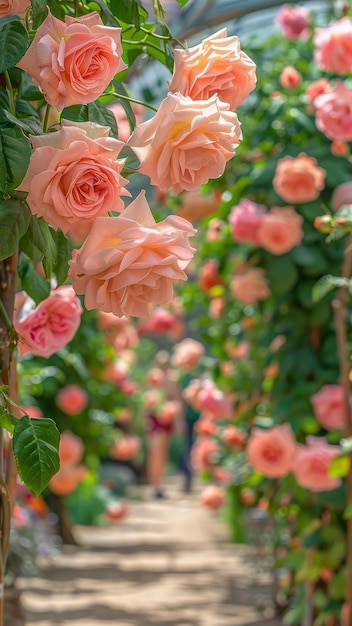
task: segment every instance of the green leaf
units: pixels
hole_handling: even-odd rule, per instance
[[[105,106],[97,102],[93,102],[86,105],[75,105],[65,108],[62,112],[61,118],[77,122],[87,122],[89,121],[94,122],[103,126],[107,126],[111,128],[116,138],[117,134],[117,127],[115,118],[112,112]]]
[[[72,245],[67,237],[60,231],[52,231],[52,236],[55,243],[57,252],[54,261],[54,272],[57,279],[59,286],[66,281],[68,272],[68,262],[71,257],[72,251]]]
[[[4,116],[14,125],[20,127],[26,135],[30,134],[37,135],[41,134],[43,131],[42,126],[38,118],[33,115],[28,115],[24,118],[18,118],[14,116],[8,111],[3,109]]]
[[[50,282],[45,280],[38,272],[31,261],[26,255],[22,254],[20,260],[18,267],[18,272],[22,287],[26,292],[34,301],[38,305],[43,300],[48,297],[51,289]]]
[[[29,141],[20,128],[2,128],[0,131],[0,191],[5,194],[11,194],[21,182],[28,168],[31,153],[31,149]]]
[[[349,469],[350,465],[350,461],[348,456],[344,455],[340,455],[331,460],[328,470],[328,475],[333,478],[339,478],[347,476]]]
[[[320,278],[314,286],[312,292],[312,296],[313,302],[317,302],[334,289],[341,287],[351,287],[351,280],[346,278],[335,276],[329,274]]]
[[[0,407],[0,426],[4,428],[11,434],[13,434],[15,426],[18,420],[13,416],[6,411],[3,407]]]
[[[138,29],[140,25],[140,17],[145,19],[147,16],[147,12],[140,4],[137,0],[111,0],[110,5],[112,10],[117,17],[117,18],[121,20],[127,24],[132,24]]]
[[[19,17],[13,15],[0,19],[0,71],[1,73],[15,66],[25,54],[29,46],[29,39],[28,34]]]
[[[58,451],[60,436],[59,432],[54,421],[48,418],[30,418],[26,415],[16,422],[13,438],[13,445],[18,471],[21,478],[28,488],[38,495],[43,491],[52,477],[59,469],[60,465]]]
[[[27,231],[30,220],[30,211],[25,201],[21,201],[13,198],[6,199],[0,198],[0,261],[12,255],[17,248],[20,239]]]

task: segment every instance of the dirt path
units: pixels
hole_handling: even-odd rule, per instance
[[[179,492],[179,483],[173,479],[168,486],[168,500],[150,500],[145,490],[143,499],[132,503],[130,515],[125,521],[106,528],[76,528],[76,537],[83,544],[79,547],[65,547],[61,554],[43,563],[43,577],[23,580],[21,585],[24,590],[22,598],[27,617],[27,626],[265,626],[281,626],[281,621],[273,617],[271,607],[271,585],[267,574],[260,574],[246,548],[228,543],[226,529],[215,514],[204,509],[200,504],[196,495],[185,496]]]

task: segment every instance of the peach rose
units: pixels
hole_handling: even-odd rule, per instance
[[[169,87],[169,92],[178,92],[195,100],[206,100],[216,94],[220,100],[229,104],[231,110],[236,109],[256,86],[256,66],[249,56],[241,50],[239,37],[235,36],[227,36],[227,28],[225,27],[203,40],[199,45],[186,49],[176,48],[174,52],[174,72]]]
[[[113,459],[126,461],[131,459],[137,454],[140,449],[141,445],[141,441],[139,437],[135,435],[126,435],[116,442],[112,449],[110,450],[110,454]]]
[[[293,6],[289,4],[283,4],[280,8],[277,14],[275,21],[282,29],[285,36],[289,39],[308,39],[310,32],[309,18],[310,16],[309,10],[302,6]]]
[[[332,88],[327,78],[323,77],[324,78],[318,79],[310,84],[307,88],[306,93],[309,99],[314,103],[315,99],[319,96],[323,94],[331,92]]]
[[[212,319],[219,319],[224,313],[226,306],[226,301],[224,297],[219,296],[212,299],[209,304],[208,312],[208,316]]]
[[[158,420],[161,424],[166,425],[173,423],[178,416],[179,416],[181,411],[181,407],[180,403],[176,400],[168,400],[164,402],[157,412],[156,416]]]
[[[223,442],[229,447],[236,450],[241,450],[246,440],[246,434],[242,431],[233,425],[228,425],[230,426],[225,427],[221,435]]]
[[[330,463],[341,451],[339,446],[331,445],[327,443],[325,439],[320,437],[308,436],[306,440],[306,445],[299,445],[297,453],[293,464],[292,471],[297,481],[301,486],[314,492],[327,491],[339,487],[342,479],[330,477],[328,472]]]
[[[173,352],[171,360],[173,366],[184,370],[190,370],[196,368],[200,363],[205,354],[205,348],[203,344],[198,341],[191,338],[186,338],[174,346]]]
[[[271,293],[269,287],[265,272],[262,268],[254,267],[246,267],[241,269],[232,276],[230,287],[234,297],[242,302],[246,304],[254,304],[269,297]]]
[[[334,210],[336,211],[345,205],[352,205],[352,182],[347,182],[339,185],[334,189],[332,196],[332,205]]]
[[[312,405],[316,419],[326,430],[342,429],[344,426],[344,416],[343,393],[343,389],[341,385],[333,384],[326,384],[317,392],[310,397],[310,401]]]
[[[257,233],[266,212],[265,206],[254,202],[246,198],[242,198],[237,205],[233,206],[228,217],[228,220],[232,228],[232,235],[235,241],[242,242],[249,242],[257,246],[259,242]]]
[[[162,387],[165,383],[166,379],[166,375],[164,371],[156,366],[148,371],[146,381],[148,385],[148,386],[155,387]]]
[[[82,308],[80,302],[71,286],[65,285],[52,290],[49,296],[36,306],[32,298],[27,298],[21,308],[15,311],[14,320],[14,327],[19,336],[17,347],[20,355],[29,353],[47,358],[68,344],[74,336],[80,324],[82,312]]]
[[[342,157],[348,156],[350,152],[350,150],[349,146],[346,142],[339,140],[333,140],[330,145],[330,149],[331,153],[335,156]]]
[[[60,437],[59,450],[58,449],[61,464],[66,464],[75,465],[80,462],[84,451],[84,446],[83,442],[80,437],[77,436],[67,429],[66,431],[62,432]]]
[[[211,291],[212,287],[224,284],[224,280],[219,273],[219,263],[218,259],[211,259],[206,260],[199,270],[198,275],[198,283],[201,288],[202,289],[207,292]]]
[[[171,216],[156,224],[146,200],[143,190],[121,215],[116,217],[99,217],[95,220],[89,235],[80,250],[74,250],[70,263],[69,276],[77,293],[85,294],[85,305],[88,310],[96,308],[120,316],[145,316],[149,314],[153,305],[168,303],[173,297],[173,282],[188,279],[184,271],[192,258],[194,251],[187,239],[196,233],[191,224],[182,218]]]
[[[100,215],[107,215],[108,211],[122,211],[124,207],[121,196],[131,194],[123,188],[127,181],[119,174],[125,161],[116,159],[123,146],[122,142],[109,137],[109,128],[90,122],[76,123],[62,120],[61,130],[37,136],[30,136],[34,149],[26,175],[18,189],[28,192],[27,202],[33,214],[43,217],[53,227],[67,233],[73,224],[82,222],[90,222]]]
[[[336,74],[349,74],[352,70],[352,19],[346,16],[325,28],[318,28],[314,36],[313,41],[315,47],[314,60],[321,69]]]
[[[214,419],[220,419],[230,417],[231,413],[231,405],[228,399],[222,390],[218,388],[216,384],[210,379],[205,379],[203,382],[198,394],[197,403],[201,411],[205,413],[210,417]]]
[[[192,448],[191,455],[191,461],[192,465],[196,471],[203,471],[206,469],[210,469],[214,466],[215,462],[216,456],[219,452],[219,446],[217,442],[207,437],[199,437],[195,442]]]
[[[306,153],[300,153],[297,157],[286,156],[278,161],[273,182],[273,186],[278,195],[286,202],[299,203],[309,202],[316,199],[324,187],[326,171],[317,165],[317,160],[313,157],[309,157]]]
[[[15,14],[22,16],[31,5],[31,0],[0,0],[0,18],[8,15]]]
[[[297,450],[297,445],[293,433],[289,424],[285,423],[270,428],[266,430],[254,428],[251,433],[247,443],[246,453],[249,464],[257,471],[269,478],[279,478],[285,476],[291,471]]]
[[[200,185],[207,182],[211,178],[218,178],[223,174],[227,161],[233,157],[242,137],[240,126],[237,115],[229,110],[229,105],[220,101],[216,95],[206,100],[195,100],[177,93],[169,93],[160,105],[156,114],[150,119],[137,126],[127,144],[136,154],[140,162],[140,172],[150,177],[151,183],[163,191],[171,191],[177,194],[185,190],[190,191],[198,189]]]
[[[214,420],[207,416],[203,416],[196,421],[194,426],[194,430],[197,435],[206,437],[210,437],[216,434],[218,427]]]
[[[297,87],[301,83],[302,79],[302,75],[298,72],[294,66],[289,65],[284,68],[279,77],[279,81],[282,86],[286,89],[291,89]]]
[[[49,11],[47,16],[39,27],[29,48],[17,66],[31,75],[33,82],[38,85],[48,103],[53,106],[59,111],[70,105],[91,103],[100,97],[115,75],[126,68],[126,64],[122,61],[121,28],[105,26],[97,12],[93,12],[78,18],[66,15],[64,22],[53,16]]]
[[[200,495],[201,502],[204,506],[213,510],[217,510],[223,506],[226,500],[224,492],[221,488],[216,485],[207,485],[203,490]]]
[[[58,472],[53,476],[49,482],[49,486],[52,492],[61,497],[73,492],[86,476],[88,471],[86,467],[82,465],[77,466],[68,464],[62,464]]]
[[[273,207],[265,216],[260,225],[258,232],[259,245],[268,251],[275,255],[280,255],[286,253],[294,247],[300,244],[303,236],[303,232],[302,228],[303,218],[291,207]]]
[[[330,92],[318,96],[314,101],[314,105],[316,114],[316,127],[331,140],[340,140],[346,142],[352,140],[352,89],[346,86],[342,80],[337,80],[334,89]]]
[[[69,384],[62,388],[58,393],[56,397],[56,403],[60,410],[69,415],[76,415],[82,412],[86,407],[88,403],[88,397],[86,392],[83,388],[78,385],[73,384]]]

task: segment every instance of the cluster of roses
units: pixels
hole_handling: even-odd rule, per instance
[[[125,146],[132,149],[140,161],[139,171],[150,177],[151,183],[163,191],[195,190],[203,183],[222,174],[228,160],[232,158],[242,136],[237,115],[233,111],[256,86],[255,63],[241,50],[239,40],[222,29],[191,49],[175,49],[175,66],[168,93],[153,117],[137,125],[126,144],[110,136],[110,128],[91,122],[78,123],[62,119],[58,130],[30,138],[34,149],[27,172],[18,190],[28,192],[27,202],[33,215],[44,218],[49,225],[82,245],[74,249],[69,264],[69,276],[75,293],[83,295],[86,309],[98,309],[119,316],[146,316],[154,305],[169,302],[173,294],[173,283],[187,278],[185,271],[195,252],[188,240],[196,232],[191,223],[178,216],[171,216],[156,224],[143,190],[125,209],[121,196],[131,196],[125,187],[128,181],[121,175],[126,160],[117,158]],[[121,28],[105,27],[97,11],[78,18],[66,16],[64,23],[49,12],[17,67],[28,73],[41,90],[47,103],[59,113],[67,106],[92,102],[101,96],[113,78],[126,67],[122,59]],[[15,316],[15,327],[20,336],[19,348],[22,353],[29,351],[47,357],[58,349],[58,341],[51,342],[52,329],[50,310],[52,294],[41,305],[41,312],[21,308]],[[76,307],[72,327],[65,311],[61,318],[61,337],[70,340],[79,315],[79,302],[72,297]]]

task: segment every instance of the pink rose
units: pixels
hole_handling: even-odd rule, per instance
[[[218,388],[212,379],[207,379],[202,382],[201,388],[199,391],[197,401],[200,411],[205,413],[213,419],[221,419],[230,417],[232,410],[230,402],[222,390]]]
[[[344,426],[344,416],[343,393],[343,389],[341,385],[333,384],[326,384],[317,392],[310,397],[310,401],[312,405],[316,419],[326,430],[342,429]]]
[[[227,37],[227,28],[225,27],[203,40],[199,45],[186,49],[176,48],[174,52],[174,72],[169,87],[170,92],[178,92],[195,100],[207,100],[216,94],[220,100],[229,104],[231,111],[238,107],[255,87],[256,83],[256,64],[241,50],[239,38],[235,35]]]
[[[192,258],[194,251],[187,239],[196,233],[191,224],[182,218],[171,216],[156,224],[143,192],[117,217],[99,217],[95,220],[89,235],[80,250],[74,250],[69,270],[69,276],[77,293],[85,294],[85,305],[88,310],[96,308],[120,316],[148,316],[154,304],[165,304],[173,298],[173,282],[188,279],[184,271]]]
[[[269,297],[271,292],[268,283],[265,272],[262,268],[248,266],[241,269],[232,276],[230,287],[235,298],[246,304],[254,304]]]
[[[314,55],[314,59],[319,67],[323,70],[336,74],[349,74],[352,70],[352,21],[350,17],[346,16],[325,28],[318,28],[314,36],[313,42],[316,47]]]
[[[216,434],[218,428],[216,422],[208,416],[203,416],[196,421],[194,426],[194,430],[197,435],[206,437],[210,437]]]
[[[12,14],[23,15],[26,11],[31,5],[31,0],[0,0],[0,18]]]
[[[77,436],[67,429],[66,431],[62,432],[60,437],[59,450],[60,463],[65,464],[75,465],[80,462],[84,451],[84,446],[83,442],[80,437]]]
[[[136,455],[140,449],[141,445],[141,441],[139,437],[135,435],[125,435],[119,440],[118,440],[110,451],[111,457],[117,460],[124,460],[124,461],[132,459]]]
[[[160,423],[167,425],[173,423],[176,418],[180,415],[181,407],[180,403],[175,400],[168,400],[163,403],[159,410],[157,412],[157,418]]]
[[[33,405],[34,406],[25,406],[21,407],[24,412],[31,418],[40,418],[44,417],[44,415],[41,409],[37,406]]]
[[[331,92],[332,88],[327,78],[324,77],[312,82],[307,88],[306,92],[309,99],[314,103],[315,99],[319,96],[326,93]]]
[[[246,440],[246,434],[238,428],[233,425],[228,425],[223,431],[221,436],[223,441],[229,448],[237,450],[241,450]]]
[[[53,290],[48,297],[36,306],[32,299],[27,298],[21,308],[15,311],[14,320],[14,328],[19,335],[18,348],[20,356],[29,353],[47,358],[68,344],[74,336],[80,324],[82,312],[82,308],[80,302],[71,286],[65,285]]]
[[[286,156],[278,161],[273,182],[273,186],[277,194],[286,202],[299,203],[309,202],[316,199],[324,187],[326,171],[317,165],[317,160],[313,157],[309,157],[306,153],[300,153],[297,157]]]
[[[302,228],[303,218],[291,207],[274,207],[264,217],[258,230],[258,235],[259,245],[268,251],[275,255],[280,255],[286,253],[294,247],[300,244],[303,236],[303,232]]]
[[[288,65],[283,70],[280,75],[279,80],[280,84],[286,89],[291,89],[297,87],[301,83],[302,79],[302,75],[298,72],[294,66]]]
[[[152,312],[151,316],[148,320],[144,321],[138,325],[138,332],[141,336],[147,333],[151,333],[158,334],[168,333],[172,332],[177,324],[177,319],[174,313],[162,307],[156,307]]]
[[[242,198],[239,203],[232,208],[228,217],[228,220],[232,228],[232,235],[235,241],[242,242],[249,242],[255,245],[259,244],[258,235],[258,231],[266,212],[265,206],[254,202],[246,198]]]
[[[88,397],[86,391],[81,387],[77,385],[73,384],[69,384],[62,388],[58,393],[56,397],[56,403],[60,410],[69,415],[76,415],[82,412],[86,407],[88,403]]]
[[[148,387],[157,387],[159,388],[164,386],[166,380],[166,376],[165,372],[161,369],[157,367],[152,368],[148,371],[146,380]]]
[[[86,467],[82,465],[73,465],[65,463],[61,465],[59,471],[53,476],[49,482],[49,486],[52,492],[60,496],[65,496],[74,491],[86,476],[88,471]]]
[[[297,445],[293,433],[289,424],[285,423],[270,428],[266,430],[254,428],[251,433],[247,443],[246,453],[249,464],[257,471],[269,478],[279,478],[285,476],[291,471],[297,450]]]
[[[191,338],[186,338],[174,346],[173,352],[171,360],[173,366],[184,370],[190,370],[195,368],[199,365],[205,354],[205,349],[203,344],[198,341]]]
[[[115,75],[126,68],[126,64],[122,61],[121,28],[105,26],[97,12],[93,12],[78,18],[66,15],[64,23],[49,12],[44,21],[38,28],[33,41],[26,53],[17,66],[32,76],[32,81],[38,85],[48,103],[53,106],[59,111],[70,105],[90,103],[100,97]]]
[[[108,211],[122,211],[124,207],[121,196],[130,194],[123,188],[127,181],[119,174],[125,161],[116,159],[124,143],[109,137],[109,128],[90,122],[76,123],[62,119],[62,125],[59,131],[31,137],[34,150],[27,173],[18,189],[22,191],[28,191],[27,201],[33,214],[43,217],[55,229],[59,228],[66,234],[75,223],[91,223],[98,215],[107,215]]]
[[[191,455],[191,461],[192,465],[196,471],[203,471],[206,469],[210,469],[215,465],[216,456],[219,452],[219,446],[217,442],[207,437],[199,437],[195,442],[192,448]]]
[[[332,205],[334,210],[336,211],[345,205],[352,205],[352,182],[347,182],[339,185],[334,189],[332,196]]]
[[[127,144],[134,150],[140,162],[140,172],[150,177],[151,183],[165,192],[170,190],[176,194],[186,190],[191,191],[197,189],[211,178],[218,178],[223,174],[227,161],[233,157],[242,137],[240,126],[237,115],[229,110],[229,105],[220,101],[216,95],[207,100],[195,100],[177,93],[169,93],[167,98],[163,100],[156,114],[150,119],[137,126]]]
[[[328,472],[330,463],[341,451],[339,446],[329,445],[324,438],[311,436],[307,436],[306,445],[299,445],[297,453],[293,464],[292,471],[298,483],[305,488],[315,492],[326,491],[334,489],[340,486],[341,482],[341,478],[334,478],[330,477]]]
[[[207,485],[203,490],[200,495],[201,502],[204,506],[213,510],[216,510],[220,508],[224,505],[226,498],[223,489],[222,489],[216,485]]]
[[[337,80],[334,89],[330,92],[318,96],[314,101],[314,105],[316,114],[316,126],[322,132],[331,140],[352,141],[352,89],[346,86],[342,80]]]
[[[198,283],[201,288],[202,289],[207,292],[211,292],[212,288],[216,286],[224,284],[224,280],[219,272],[219,263],[218,259],[208,258],[204,263],[199,270],[198,275]]]
[[[285,36],[289,39],[308,39],[310,32],[309,19],[310,13],[304,6],[293,6],[289,4],[282,5],[277,14],[275,22],[281,27]]]

